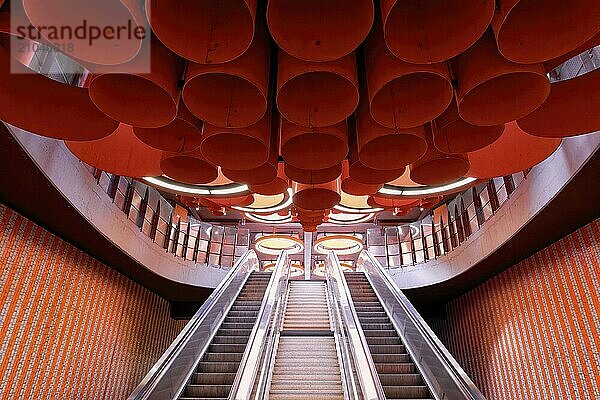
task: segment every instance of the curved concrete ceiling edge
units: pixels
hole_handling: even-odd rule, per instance
[[[9,131],[52,185],[62,194],[66,201],[102,235],[128,256],[155,274],[170,281],[186,285],[205,288],[215,288],[228,272],[222,269],[209,267],[179,258],[165,252],[149,238],[140,233],[139,229],[113,204],[111,200],[94,181],[92,176],[81,162],[71,155],[62,142],[34,135],[10,126]]]

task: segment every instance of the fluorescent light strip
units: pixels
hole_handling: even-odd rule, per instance
[[[347,213],[354,214],[364,214],[373,213],[381,211],[383,211],[383,208],[366,208],[362,209],[356,208],[347,207],[342,205],[337,205],[333,207],[335,208],[333,209]]]
[[[144,177],[143,180],[149,183],[162,188],[185,193],[201,195],[211,195],[210,191],[205,189],[194,188],[183,186],[158,179],[154,177]]]
[[[281,224],[293,222],[293,220],[290,213],[288,216],[282,217],[282,219],[276,220],[272,220],[264,218],[261,218],[261,216],[250,214],[252,213],[245,213],[245,216],[252,221],[261,223],[272,224]]]
[[[291,188],[288,188],[287,192],[288,194],[288,199],[283,203],[279,205],[266,208],[254,208],[234,206],[233,209],[240,211],[251,213],[270,213],[279,211],[291,206],[293,202],[292,197],[293,192]]]
[[[175,182],[170,182],[154,177],[144,177],[143,180],[158,187],[183,193],[199,195],[221,195],[236,194],[246,192],[249,190],[248,185],[241,185],[219,189],[204,189],[181,185]]]
[[[219,189],[210,189],[210,194],[215,195],[219,195],[236,194],[245,192],[249,190],[248,186],[244,184],[244,185],[237,186],[229,188]]]
[[[467,177],[446,185],[421,189],[396,189],[388,187],[383,187],[378,193],[390,195],[405,196],[412,196],[427,195],[441,193],[467,185],[477,180],[477,178]]]
[[[370,220],[374,217],[375,213],[372,213],[365,216],[355,220],[346,221],[344,220],[336,220],[334,217],[335,214],[331,214],[328,222],[333,224],[342,225],[351,225],[366,222]]]

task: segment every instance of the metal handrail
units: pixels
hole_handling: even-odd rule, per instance
[[[328,269],[326,267],[327,297],[336,345],[338,360],[340,368],[344,393],[344,398],[347,400],[351,398],[355,400],[361,399],[362,393],[357,385],[354,373],[357,369],[352,356],[353,351],[349,345],[350,341],[348,328],[342,315],[339,297],[340,297],[337,288],[337,282]],[[331,263],[330,256],[327,261]]]
[[[290,259],[284,250],[279,255],[273,275],[257,318],[257,322],[251,334],[228,399],[245,400],[250,400],[257,382],[260,388],[256,390],[257,396],[261,392],[260,385],[264,386],[271,369],[270,361],[274,346],[275,337],[279,330],[278,325],[279,317],[283,314],[282,309],[285,303],[290,271]]]
[[[226,315],[241,291],[251,272],[259,268],[258,258],[253,250],[249,250],[242,256],[200,308],[131,394],[127,400],[169,400],[177,397],[184,387],[220,326]],[[200,336],[194,344],[194,348],[202,348],[195,354],[183,351],[189,346],[196,336]],[[208,332],[199,335],[198,331],[208,323]],[[208,315],[216,313],[219,318],[207,319]],[[178,371],[173,371],[176,361],[180,361],[183,365],[177,365]],[[228,291],[233,291],[227,299],[224,298]],[[174,377],[168,372],[181,374]],[[224,304],[218,304],[223,299]],[[221,307],[218,311],[215,307]]]
[[[343,324],[347,332],[350,348],[364,400],[374,400],[378,399],[383,400],[386,398],[374,363],[372,359],[366,338],[362,329],[352,301],[351,302],[350,292],[346,281],[337,255],[332,251],[328,257],[326,263],[327,278],[332,287],[332,291],[340,308],[340,312],[343,320]]]
[[[357,260],[357,270],[363,270],[365,274],[387,313],[396,330],[402,338],[407,350],[412,357],[436,399],[445,400],[486,400],[484,396],[429,327],[414,307],[389,276],[377,259],[364,250]],[[401,309],[389,307],[392,301],[400,306]],[[382,289],[387,290],[386,294],[381,292]],[[400,320],[400,316],[405,317],[404,321]]]

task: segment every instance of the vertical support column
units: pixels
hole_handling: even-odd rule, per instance
[[[507,197],[509,197],[509,199],[511,195],[515,190],[515,185],[514,180],[512,175],[508,175],[503,177],[504,182],[506,191],[507,193]]]
[[[312,260],[312,232],[304,232],[304,260],[305,276],[305,280],[310,280],[311,276]]]

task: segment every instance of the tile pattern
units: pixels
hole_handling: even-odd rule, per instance
[[[447,304],[446,322],[438,321],[433,325],[442,340],[488,398],[492,400],[527,399],[600,399],[600,219],[571,234]]]
[[[11,210],[0,204],[0,399],[125,399],[184,326],[185,322],[170,319],[168,302]]]

